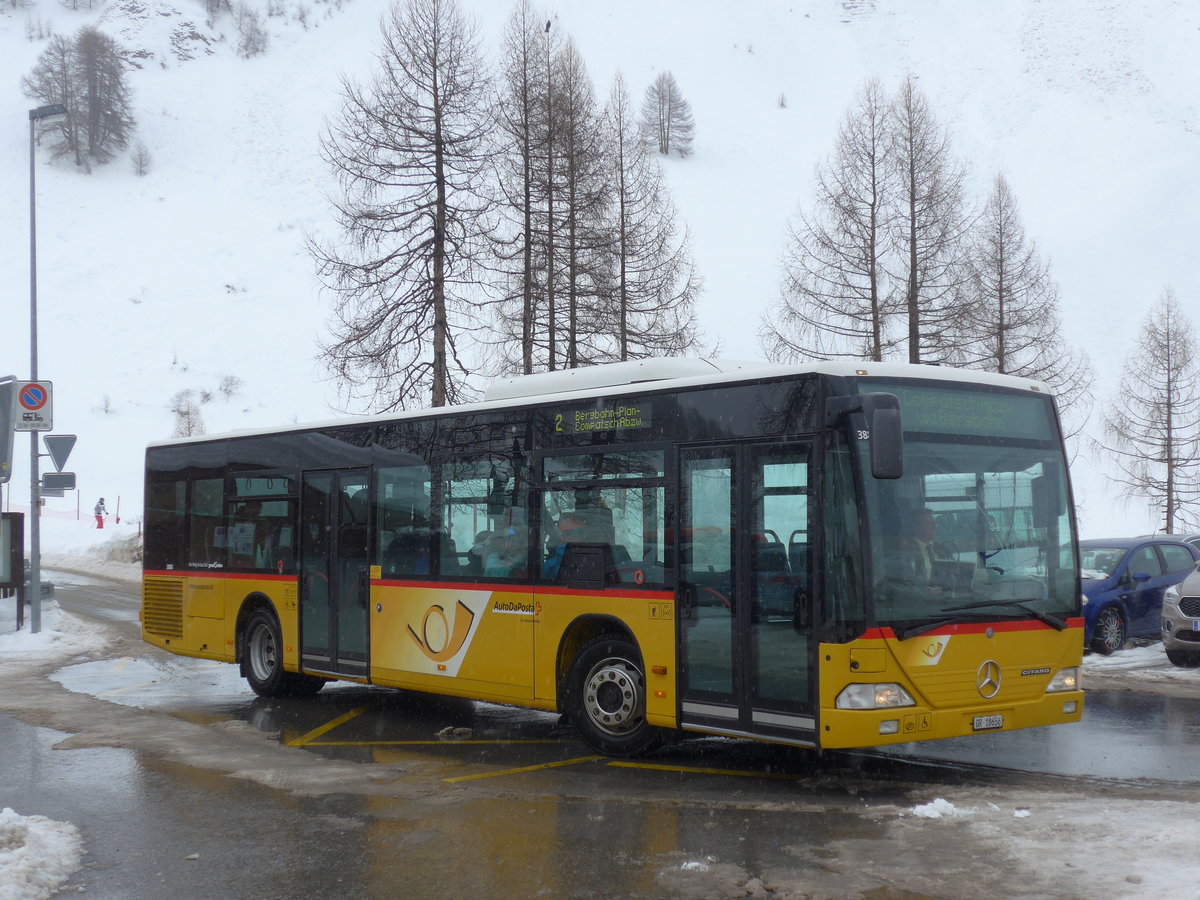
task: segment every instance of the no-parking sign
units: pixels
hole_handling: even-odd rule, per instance
[[[44,381],[37,382],[17,382],[17,399],[14,431],[52,431],[52,383]]]

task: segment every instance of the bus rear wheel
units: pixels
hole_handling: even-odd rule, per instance
[[[318,692],[325,683],[324,679],[303,674],[286,672],[283,667],[282,652],[283,645],[278,622],[273,613],[259,608],[252,613],[246,627],[244,642],[243,673],[253,691],[262,697],[311,696]]]
[[[646,722],[646,683],[638,650],[634,644],[623,639],[603,635],[585,646],[570,667],[568,709],[571,720],[585,742],[599,752],[616,756],[636,756],[655,748],[661,741],[661,731]]]

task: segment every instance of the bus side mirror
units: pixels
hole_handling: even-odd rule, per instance
[[[826,402],[826,427],[832,427],[843,415],[861,410],[864,414],[869,431],[870,452],[872,477],[879,479],[897,479],[903,476],[903,427],[898,398],[893,394],[879,392],[856,396],[839,396],[828,398]]]
[[[1054,521],[1062,507],[1058,481],[1045,475],[1040,475],[1031,480],[1031,491],[1033,526],[1039,529],[1049,528]]]
[[[901,412],[898,399],[895,395],[887,393],[870,393],[863,396],[863,408],[870,430],[871,475],[877,479],[897,479],[903,476],[903,429]]]

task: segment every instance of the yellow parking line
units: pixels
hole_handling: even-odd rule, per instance
[[[287,746],[297,747],[302,746],[367,711],[368,706],[362,706],[348,712],[313,730],[300,737],[287,742]]]
[[[491,739],[489,740],[381,740],[359,741],[312,741],[307,745],[317,747],[356,746],[441,746],[464,745],[532,745],[562,744],[559,740],[515,740]]]
[[[584,757],[492,772],[469,775],[443,779],[444,782],[451,783],[504,776],[548,769],[557,767],[580,764],[604,759],[603,755]]]
[[[721,769],[661,764],[641,763],[626,761],[609,761],[608,766],[674,772],[684,774],[700,774],[733,776],[783,780],[796,780],[801,776],[778,773],[767,773],[754,771]]]

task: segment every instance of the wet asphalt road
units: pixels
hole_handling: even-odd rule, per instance
[[[803,751],[749,742],[699,738],[681,741],[647,760],[624,762],[597,758],[551,715],[350,685],[330,686],[315,699],[263,701],[223,675],[198,670],[184,691],[160,698],[153,710],[165,733],[177,731],[192,753],[165,752],[140,740],[81,739],[45,725],[46,714],[0,712],[0,806],[76,823],[84,834],[90,855],[65,889],[99,897],[661,897],[754,896],[769,874],[770,896],[956,897],[962,890],[922,873],[854,873],[848,861],[868,846],[887,856],[890,823],[905,808],[957,787],[992,789],[1070,787],[1069,775],[1106,780],[1192,781],[1185,767],[1200,743],[1200,705],[1194,701],[1110,692],[1091,695],[1081,725],[816,759]],[[132,634],[136,631],[136,588],[80,578],[57,589],[61,605]],[[981,865],[970,877],[982,897],[1024,896],[995,866]],[[288,761],[273,778],[229,777],[246,745],[245,771],[259,771],[264,747]],[[222,764],[204,764],[207,735],[258,742],[215,751]],[[93,699],[97,718],[120,717],[112,705]],[[126,653],[148,655],[156,651],[130,638]],[[939,847],[906,849],[916,863]],[[1077,897],[1069,888],[1048,896]]]

